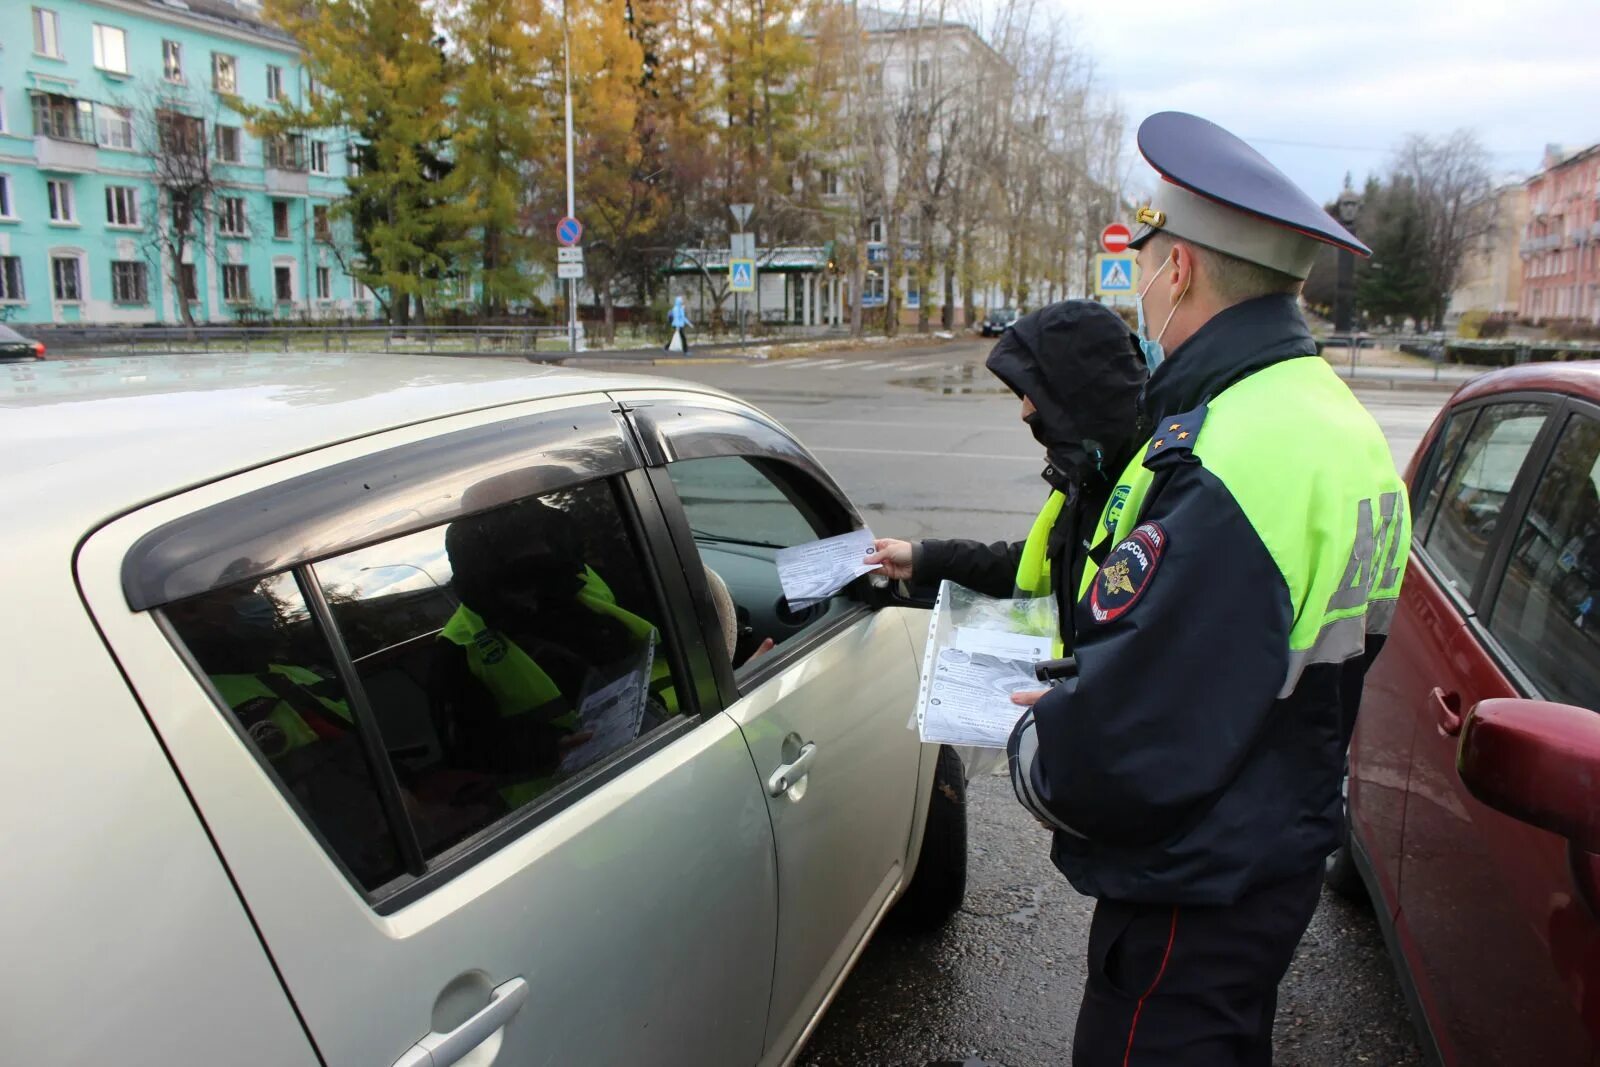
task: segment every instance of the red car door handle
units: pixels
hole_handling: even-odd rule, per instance
[[[1462,726],[1462,718],[1460,714],[1460,696],[1456,693],[1446,693],[1441,687],[1434,687],[1430,693],[1429,702],[1435,714],[1438,729],[1441,736],[1458,736]]]

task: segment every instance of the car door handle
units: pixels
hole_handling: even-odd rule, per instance
[[[396,1062],[393,1067],[445,1067],[458,1061],[483,1044],[499,1030],[508,1024],[529,997],[530,991],[527,983],[520,975],[496,987],[488,1004],[451,1031],[430,1033],[415,1044]]]
[[[817,746],[813,743],[806,743],[798,755],[792,762],[782,765],[775,770],[767,783],[769,794],[774,797],[780,797],[788,793],[790,789],[806,777],[815,758]]]
[[[1440,687],[1435,687],[1430,691],[1429,702],[1435,715],[1437,726],[1441,736],[1458,736],[1462,727],[1462,718],[1459,712],[1460,698],[1458,693],[1447,693]]]

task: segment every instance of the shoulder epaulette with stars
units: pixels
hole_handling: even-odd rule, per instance
[[[1192,452],[1207,413],[1207,404],[1202,404],[1189,412],[1165,418],[1156,426],[1144,460],[1145,467],[1153,467],[1164,454]]]

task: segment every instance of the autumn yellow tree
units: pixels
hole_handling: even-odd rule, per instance
[[[560,27],[537,0],[470,0],[453,9],[447,22],[459,70],[452,117],[450,194],[475,238],[476,279],[484,309],[491,314],[503,314],[509,302],[531,295],[537,280],[532,270],[533,239],[526,227],[530,169],[542,149],[535,118],[549,114],[549,100],[540,85],[541,75],[548,77],[546,62],[550,39],[560,35]]]

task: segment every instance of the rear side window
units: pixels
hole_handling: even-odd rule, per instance
[[[1435,513],[1425,541],[1426,552],[1448,584],[1464,598],[1472,598],[1480,568],[1499,528],[1503,510],[1517,476],[1544,423],[1548,408],[1535,403],[1511,403],[1484,407],[1465,440],[1454,466],[1441,479]]]
[[[1578,414],[1568,421],[1530,502],[1529,508],[1512,544],[1508,566],[1488,623],[1490,632],[1547,699],[1600,709],[1600,420]]]
[[[235,706],[214,672],[223,665],[252,677],[276,673],[284,678],[266,692],[280,701],[268,709],[299,743],[310,766],[336,766],[348,792],[363,783],[362,802],[301,807],[366,890],[378,891],[404,869],[417,876],[463,852],[507,820],[540,804],[568,782],[677,719],[682,709],[661,623],[664,615],[655,584],[631,536],[612,483],[602,481],[515,503],[319,562],[267,581],[282,600],[300,584],[325,602],[333,631],[324,634],[296,594],[291,611],[274,603],[252,638],[230,617],[196,608],[213,594],[167,608],[181,636],[231,710]],[[292,795],[301,789],[299,774],[266,750],[264,733],[241,720],[244,734]],[[366,831],[365,847],[383,858],[353,860],[358,850],[328,829],[336,813]],[[343,647],[356,700],[340,686],[335,649]],[[370,768],[361,760],[363,730],[380,763]],[[334,760],[333,744],[349,746],[355,763]],[[380,800],[386,789],[397,826],[387,825]]]
[[[361,746],[349,695],[340,682],[329,647],[317,629],[293,575],[282,574],[271,578],[229,586],[170,606],[165,613],[247,743],[271,771],[326,847],[364,888],[376,888],[404,873],[396,836],[384,812],[379,785]]]

